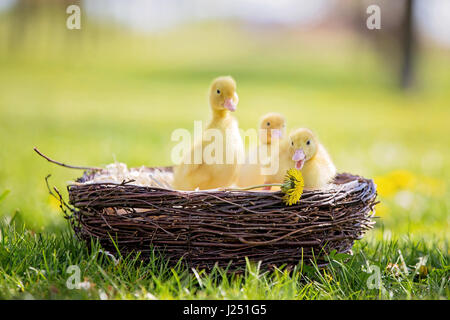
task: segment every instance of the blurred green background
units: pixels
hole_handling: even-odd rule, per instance
[[[237,80],[240,103],[236,115],[242,129],[255,128],[262,113],[274,111],[286,114],[289,128],[304,126],[314,130],[331,154],[339,170],[374,178],[379,189],[381,203],[377,208],[378,221],[376,229],[368,237],[388,235],[445,240],[449,238],[449,188],[450,48],[422,32],[419,24],[414,24],[410,61],[405,62],[404,7],[389,9],[389,2],[379,1],[384,13],[381,30],[367,30],[364,1],[321,1],[320,14],[313,10],[304,24],[274,13],[258,12],[257,2],[236,7],[226,15],[190,14],[203,8],[198,0],[196,11],[184,1],[168,1],[161,10],[161,2],[149,1],[144,8],[160,19],[153,24],[140,26],[138,12],[143,12],[142,1],[121,2],[111,1],[117,8],[109,15],[108,2],[82,1],[4,1],[0,10],[0,193],[4,198],[0,203],[0,216],[19,222],[36,231],[54,231],[67,227],[56,202],[47,193],[44,177],[51,172],[50,182],[66,195],[65,186],[83,173],[50,164],[33,152],[34,145],[53,159],[76,165],[103,166],[116,160],[127,163],[129,167],[170,165],[171,148],[176,144],[170,140],[172,131],[178,128],[193,130],[193,120],[207,120],[209,116],[207,94],[210,81],[218,75],[231,75]],[[73,2],[81,7],[81,30],[66,29],[66,7]],[[219,8],[219,1],[207,7],[213,10]],[[176,11],[177,21],[170,13],[171,8]],[[417,10],[412,21],[418,21]],[[416,3],[414,9],[424,8]],[[247,17],[260,17],[256,21]]]

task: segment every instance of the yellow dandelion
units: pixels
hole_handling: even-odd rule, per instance
[[[397,187],[397,189],[405,190],[406,189],[411,189],[416,185],[417,179],[415,175],[411,172],[406,170],[393,170],[389,175],[389,177]]]
[[[397,187],[395,183],[394,183],[387,177],[384,176],[374,177],[374,181],[377,186],[377,190],[378,194],[384,197],[387,197],[395,195],[397,191]]]
[[[302,177],[301,171],[293,168],[289,169],[285,177],[284,182],[281,186],[281,189],[284,194],[283,199],[285,204],[290,206],[297,203],[300,199],[303,192],[304,184],[303,175]]]
[[[378,193],[382,196],[387,197],[393,196],[402,190],[413,190],[417,183],[417,178],[412,172],[405,170],[395,170],[383,176],[374,177],[374,180],[377,186]]]

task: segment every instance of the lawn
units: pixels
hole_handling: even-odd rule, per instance
[[[280,36],[224,27],[218,23],[191,26],[157,36],[118,33],[102,35],[103,41],[64,34],[68,41],[34,38],[24,41],[20,50],[12,52],[4,46],[0,52],[0,259],[0,298],[80,298],[173,299],[200,298],[223,299],[446,299],[450,298],[449,241],[449,178],[450,94],[449,53],[436,48],[422,49],[417,60],[417,87],[407,92],[398,90],[393,66],[368,45],[348,38],[323,35],[321,42],[307,34],[287,33]],[[148,264],[131,257],[110,258],[95,243],[91,252],[74,238],[55,201],[47,193],[44,177],[51,172],[50,182],[66,195],[65,186],[82,172],[57,167],[38,157],[32,149],[35,145],[52,158],[75,165],[103,166],[116,160],[132,166],[150,166],[169,165],[171,148],[176,144],[169,139],[173,130],[179,128],[193,129],[193,120],[208,120],[207,89],[213,77],[230,73],[237,81],[240,104],[236,115],[243,130],[255,127],[261,114],[276,110],[288,116],[288,128],[303,126],[313,129],[330,152],[339,170],[374,178],[378,187],[381,204],[377,206],[377,225],[362,241],[356,241],[352,257],[330,256],[331,265],[323,269],[302,265],[290,272],[283,269],[267,273],[251,263],[243,275],[225,274],[222,270],[190,272],[182,268],[167,268],[163,259],[157,257]],[[71,274],[67,269],[70,265],[78,265],[83,286],[79,289],[69,289],[66,284]],[[223,50],[221,39],[231,39],[229,45],[235,50]],[[376,273],[383,286],[373,286]]]

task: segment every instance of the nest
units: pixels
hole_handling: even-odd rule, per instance
[[[372,219],[376,202],[376,188],[372,180],[348,174],[338,174],[331,189],[316,191],[305,191],[297,205],[287,206],[282,201],[283,194],[279,192],[245,191],[203,191],[183,192],[157,187],[148,187],[133,185],[132,181],[120,183],[85,183],[93,179],[93,171],[87,171],[76,183],[68,186],[69,202],[72,212],[69,218],[77,236],[89,243],[92,238],[97,239],[106,251],[115,252],[117,247],[122,254],[138,253],[144,258],[150,257],[155,251],[161,252],[171,265],[181,261],[191,267],[210,269],[216,264],[234,270],[245,267],[247,258],[252,261],[260,261],[263,266],[297,265],[301,262],[309,263],[314,260],[319,266],[327,263],[326,255],[334,250],[340,253],[349,253],[355,241],[361,238],[375,223]],[[170,173],[172,168],[157,168]]]

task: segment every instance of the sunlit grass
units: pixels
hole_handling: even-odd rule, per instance
[[[189,271],[180,265],[170,269],[158,255],[145,262],[130,256],[113,259],[102,251],[95,242],[90,251],[67,232],[43,236],[2,223],[0,227],[1,242],[0,251],[0,298],[7,299],[54,299],[59,298],[90,299],[380,299],[444,299],[449,297],[449,277],[448,256],[444,250],[448,250],[447,244],[442,247],[433,241],[426,242],[407,239],[384,239],[368,242],[364,240],[356,244],[353,256],[330,255],[330,265],[325,268],[300,264],[290,271],[282,267],[273,271],[262,270],[257,264],[249,263],[242,274],[228,273],[221,269],[215,269],[210,272],[202,270]],[[80,269],[79,279],[80,287],[72,288],[74,271],[69,266],[76,266]],[[375,276],[381,280],[380,285],[373,286]],[[392,271],[388,265],[398,266],[398,273]]]

